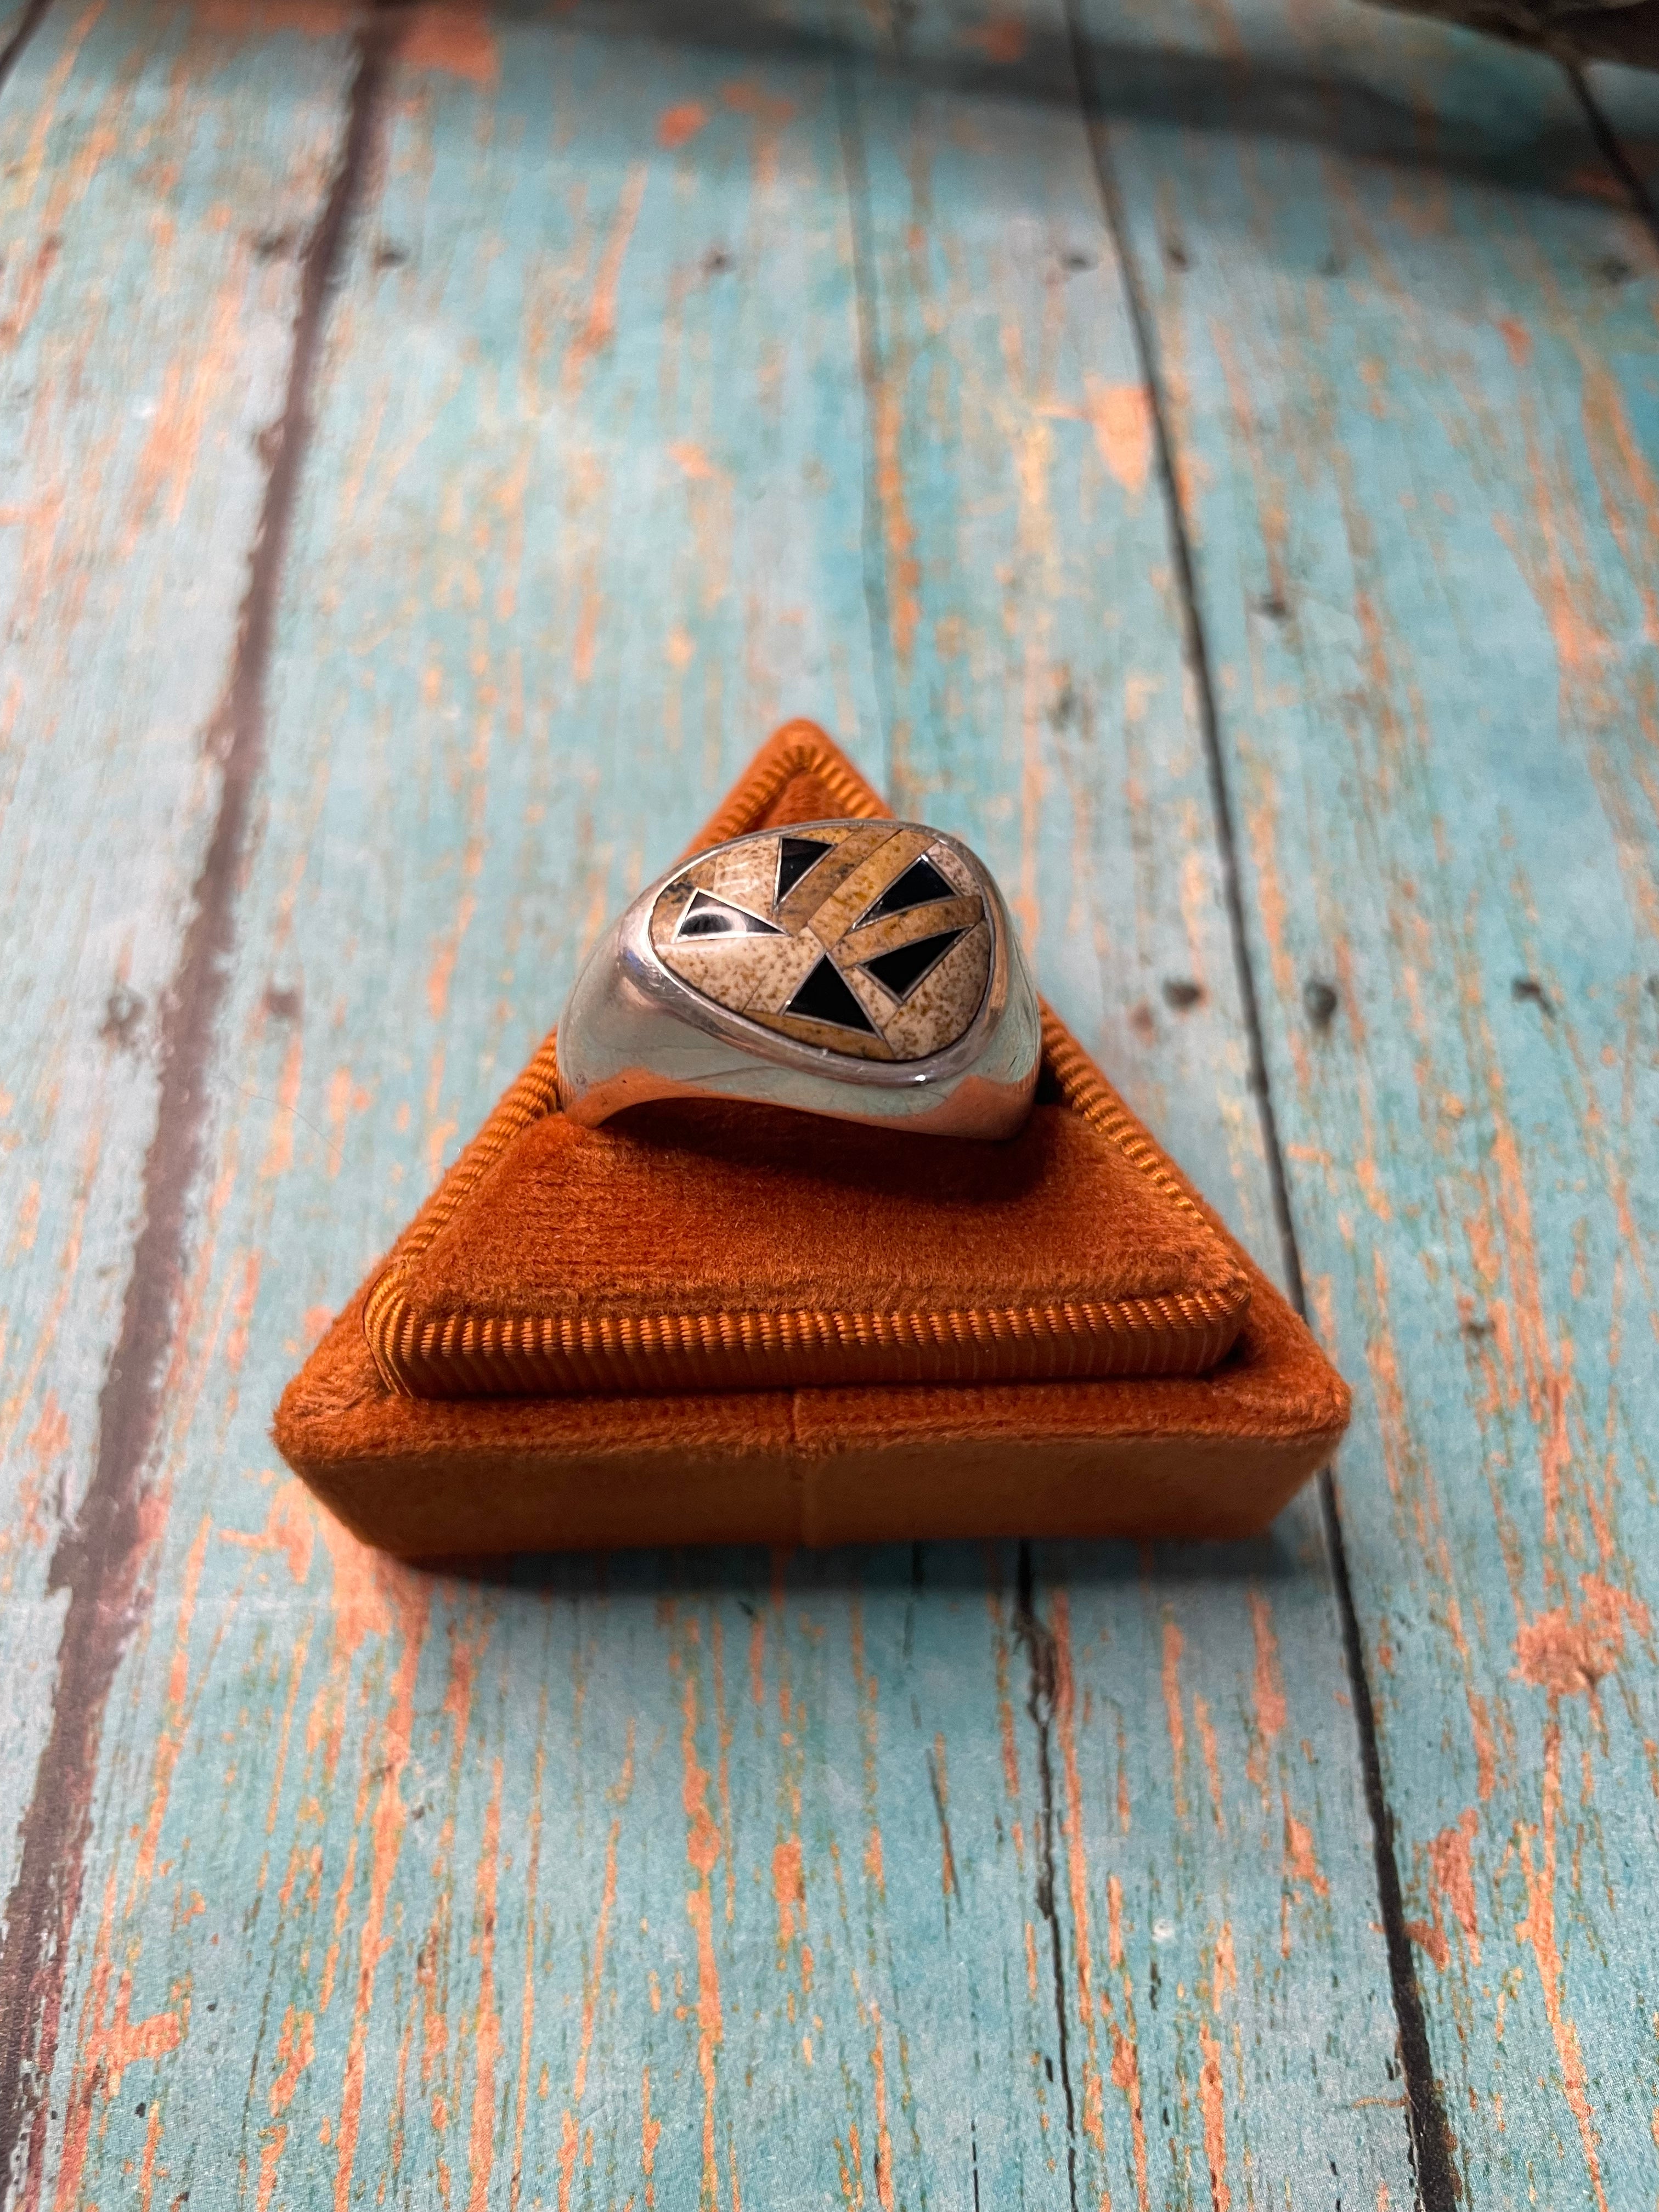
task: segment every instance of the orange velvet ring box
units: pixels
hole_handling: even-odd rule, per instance
[[[884,1132],[757,1106],[688,1102],[641,1106],[590,1131],[561,1115],[550,1036],[375,1273],[340,1316],[281,1400],[274,1432],[282,1454],[326,1505],[363,1540],[410,1558],[695,1542],[837,1543],[935,1535],[1240,1536],[1259,1531],[1333,1448],[1347,1421],[1348,1394],[1303,1324],[1133,1117],[1064,1027],[1045,1010],[1045,1064],[1030,1121],[1013,1140],[993,1145]],[[777,732],[690,850],[793,821],[887,813],[876,793],[816,726],[797,721]]]

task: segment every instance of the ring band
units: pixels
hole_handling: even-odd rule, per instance
[[[590,1127],[646,1100],[688,1097],[739,1099],[911,1132],[989,1139],[1012,1136],[1030,1111],[1042,1049],[1038,1003],[1002,897],[989,870],[956,837],[911,823],[836,818],[747,835],[696,856],[641,892],[602,937],[580,972],[557,1033],[560,1103],[571,1120]]]

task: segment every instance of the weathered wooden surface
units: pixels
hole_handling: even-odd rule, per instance
[[[408,16],[180,16],[49,15],[0,97],[0,144],[71,115],[18,204],[82,287],[42,290],[7,365],[66,427],[15,465],[85,503],[86,610],[57,581],[7,648],[34,714],[10,738],[13,939],[40,1063],[63,1067],[3,1172],[60,1182],[6,1288],[22,1387],[58,1391],[62,1499],[15,1447],[7,1660],[33,1689],[0,1801],[12,1863],[84,1866],[79,1918],[0,2030],[19,2203],[209,2204],[1284,2203],[1631,2203],[1653,2195],[1652,1679],[1641,1573],[1654,1352],[1641,1233],[1651,1200],[1651,786],[1637,732],[1651,695],[1652,254],[1572,103],[1541,64],[1363,11],[1096,24],[1090,66],[1129,256],[1119,264],[1057,12],[865,19]],[[1376,1878],[1357,1704],[1316,1499],[1247,1551],[1135,1558],[1092,1549],[585,1562],[441,1580],[377,1562],[309,1507],[264,1434],[278,1385],[542,1032],[592,930],[674,848],[773,718],[817,714],[908,805],[973,836],[1010,888],[1046,988],[1270,1265],[1279,1235],[1206,747],[1211,677],[1291,1214],[1316,1318],[1363,1391],[1342,1505],[1406,1902]],[[112,435],[108,390],[18,362],[89,362],[124,398],[190,377],[234,284],[235,353],[197,398],[192,445],[134,524],[64,463]],[[138,1267],[183,1279],[146,1449],[109,1457],[111,1345],[142,1341],[125,1289],[148,1149],[190,1200]],[[198,1072],[94,1042],[118,939],[178,1036],[200,1030]],[[46,1699],[99,1688],[45,1586],[56,1571],[115,1670],[84,1772]],[[151,235],[196,258],[106,321],[95,273]],[[1198,666],[1155,435],[1161,398],[1196,556]],[[1429,2106],[1431,2059],[1448,2132],[1413,2171],[1405,2079]],[[76,1200],[74,1132],[101,1131],[106,1194]],[[97,935],[52,896],[59,880],[109,902]],[[1125,275],[1146,304],[1159,375],[1147,388]],[[76,1544],[82,1498],[131,1541]],[[131,1632],[96,1607],[131,1572]],[[201,1151],[167,1150],[170,1100]]]
[[[46,1730],[63,1591],[51,1586],[54,1546],[79,1509],[98,1455],[100,1393],[120,1327],[156,1105],[161,1014],[210,837],[216,781],[210,733],[230,663],[265,473],[256,441],[282,405],[296,294],[290,242],[314,222],[342,121],[343,41],[236,33],[177,15],[64,9],[46,17],[17,57],[0,102],[0,868],[4,1048],[0,1068],[0,1200],[6,1252],[0,1291],[0,1585],[8,1632],[0,1648],[0,1882],[10,1888],[17,1830]]]
[[[852,112],[865,176],[876,356],[872,387],[895,781],[909,809],[975,835],[1008,890],[1043,982],[1147,1116],[1270,1264],[1279,1249],[1224,904],[1196,701],[1183,667],[1179,587],[1130,315],[1074,103],[1062,16],[1036,8],[1004,22],[998,62],[943,15],[912,27],[909,70],[858,78]],[[1036,1686],[1055,1795],[1053,1881],[1064,1953],[1078,2203],[1237,2200],[1289,2180],[1293,2197],[1369,2203],[1411,2189],[1395,2022],[1376,1911],[1332,1911],[1330,1897],[1374,1899],[1370,1844],[1315,1500],[1285,1514],[1270,1546],[1151,1563],[1083,1547],[1036,1561],[1038,1609],[1048,1636]],[[1280,1637],[1297,1656],[1287,1679],[1274,1650]]]
[[[1313,1310],[1359,1395],[1339,1488],[1405,1900],[1458,2183],[1476,2203],[1636,2204],[1659,2185],[1659,2051],[1649,2030],[1659,1964],[1650,1912],[1656,1833],[1654,1387],[1656,830],[1656,255],[1559,76],[1543,64],[1427,27],[1407,33],[1362,10],[1313,18],[1253,4],[1170,17],[1132,66],[1192,94],[1183,116],[1105,88],[1107,147],[1149,302],[1194,550],[1296,1229]]]

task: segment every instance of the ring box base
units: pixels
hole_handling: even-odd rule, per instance
[[[1128,1158],[1198,1214],[1248,1292],[1225,1354],[1204,1372],[975,1380],[793,1382],[769,1389],[763,1366],[744,1388],[662,1388],[509,1396],[416,1396],[387,1379],[364,1325],[377,1285],[431,1238],[500,1149],[499,1127],[550,1048],[509,1093],[390,1257],[338,1317],[282,1398],[274,1433],[282,1455],[327,1507],[364,1540],[410,1559],[695,1543],[830,1544],[955,1536],[1242,1537],[1258,1533],[1329,1454],[1347,1423],[1348,1393],[1300,1321],[1050,1016],[1050,1057],[1109,1103],[1104,1124]],[[775,733],[698,842],[699,846],[793,819],[885,811],[870,787],[813,725],[792,723]]]

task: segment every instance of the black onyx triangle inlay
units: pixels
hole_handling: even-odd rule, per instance
[[[912,942],[860,963],[896,998],[902,1000],[945,956],[964,933],[960,929],[947,931]]]
[[[871,1035],[878,1034],[846,981],[827,956],[818,960],[785,1009],[788,1014]]]
[[[925,856],[911,863],[861,917],[861,922],[871,922],[925,903],[957,896],[955,888]]]
[[[776,898],[781,902],[799,880],[831,847],[829,842],[786,835],[781,841],[776,892]]]
[[[761,933],[783,934],[775,926],[699,890],[686,910],[676,933],[677,939],[696,938],[710,939]]]

